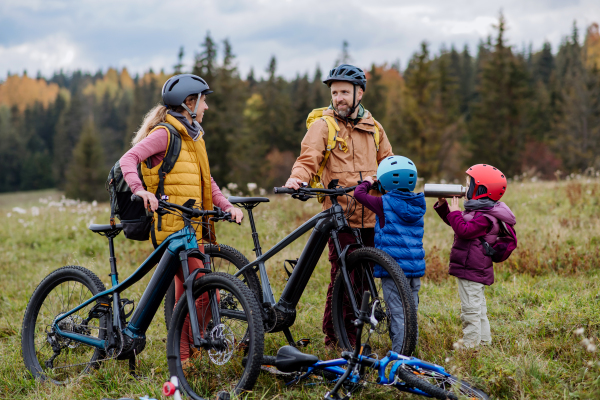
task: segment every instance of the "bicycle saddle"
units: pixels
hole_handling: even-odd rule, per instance
[[[92,224],[87,228],[89,229],[93,232],[98,233],[103,233],[110,232],[114,230],[121,230],[122,228],[122,224],[116,224],[114,227],[109,224]]]
[[[292,372],[299,371],[303,367],[311,366],[319,360],[317,356],[303,353],[296,348],[288,345],[279,349],[276,358],[275,365],[281,372]]]
[[[261,197],[244,197],[230,196],[229,198],[228,196],[228,201],[233,204],[239,204],[243,206],[243,207],[250,206],[254,207],[255,206],[259,203],[264,202],[269,202],[271,201],[267,198]]]

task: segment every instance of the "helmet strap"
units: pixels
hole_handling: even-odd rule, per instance
[[[202,95],[201,93],[198,93],[198,96],[195,107],[193,112],[187,105],[186,106],[185,101],[180,105],[190,114],[190,115],[192,119],[192,123],[195,127],[199,129],[200,132],[204,133],[202,128],[200,124],[196,120],[197,112],[199,107],[200,99]]]

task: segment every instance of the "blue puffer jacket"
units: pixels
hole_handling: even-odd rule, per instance
[[[385,220],[385,226],[380,229],[379,216],[375,227],[375,247],[384,251],[396,260],[408,278],[422,277],[425,273],[425,253],[423,247],[424,223],[424,215],[426,211],[426,205],[423,193],[403,192],[396,189],[387,193],[382,197]],[[374,276],[381,278],[389,275],[377,264],[374,269]]]

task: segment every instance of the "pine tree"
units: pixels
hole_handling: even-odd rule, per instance
[[[500,14],[496,37],[493,48],[484,56],[480,55],[480,69],[479,84],[476,89],[477,93],[477,101],[472,106],[472,119],[469,125],[469,135],[472,154],[469,161],[473,164],[480,163],[491,164],[503,171],[508,177],[519,173],[521,169],[521,152],[527,140],[524,124],[524,109],[526,101],[529,97],[527,72],[523,60],[515,56],[505,41],[505,34],[506,24],[504,16]]]
[[[67,176],[66,197],[88,201],[96,200],[103,201],[107,199],[107,194],[104,188],[104,184],[107,176],[101,144],[97,136],[93,122],[89,120],[85,123],[77,144],[73,150],[72,160],[66,175]]]
[[[180,74],[182,73],[183,63],[184,52],[184,48],[185,47],[181,46],[178,53],[178,61],[176,65],[174,65],[174,74]]]
[[[381,82],[382,78],[381,73],[373,63],[368,75],[367,89],[363,95],[362,103],[372,114],[376,119],[384,117],[386,115],[387,107],[387,87]]]
[[[334,68],[342,64],[349,64],[352,62],[352,58],[349,53],[349,45],[348,41],[344,40],[342,44],[342,48],[341,52],[339,56],[336,60],[335,63]]]

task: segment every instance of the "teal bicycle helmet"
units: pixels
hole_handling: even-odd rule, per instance
[[[403,156],[389,156],[380,162],[377,172],[377,177],[381,187],[386,191],[397,189],[413,191],[416,185],[417,179],[417,168],[411,160]]]

